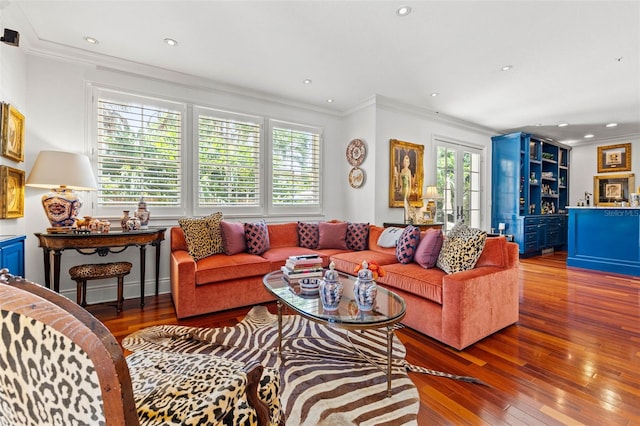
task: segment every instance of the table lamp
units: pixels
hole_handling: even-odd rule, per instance
[[[78,216],[79,209],[82,205],[81,201],[73,190],[97,190],[97,185],[89,158],[81,154],[58,151],[40,151],[26,182],[26,186],[52,189],[42,196],[43,207],[52,227],[56,228],[72,226]]]
[[[427,200],[426,211],[428,211],[431,220],[435,220],[436,210],[436,206],[435,199],[438,198],[438,191],[436,185],[428,185],[426,188],[424,199]]]

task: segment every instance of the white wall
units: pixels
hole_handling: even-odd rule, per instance
[[[27,58],[24,52],[24,48],[11,46],[4,43],[0,43],[0,101],[6,103],[12,104],[23,114],[28,117],[29,112],[27,104],[26,81],[27,77]],[[18,218],[16,219],[4,219],[0,220],[0,235],[21,235],[25,233],[25,224],[26,222],[24,218]],[[13,22],[0,4],[0,32],[5,28],[16,29]],[[28,170],[26,162],[18,163],[7,158],[0,156],[0,164],[24,171]],[[27,119],[27,127],[29,123]]]
[[[634,193],[640,185],[640,136],[636,135],[631,137],[618,139],[596,140],[587,145],[581,145],[572,149],[570,159],[570,182],[569,186],[570,194],[570,205],[576,206],[579,200],[585,198],[585,192],[594,193],[594,176],[598,175],[601,176],[611,175],[613,173],[606,173],[598,174],[597,170],[597,148],[600,146],[606,146],[627,143],[631,143],[632,147],[631,164],[632,168],[631,172],[619,172],[622,173],[634,173],[635,183]]]
[[[402,222],[404,218],[404,210],[400,208],[389,208],[389,162],[390,138],[425,146],[424,155],[424,171],[425,183],[435,184],[435,153],[434,138],[438,138],[479,148],[483,150],[484,161],[483,165],[482,200],[482,228],[486,229],[490,228],[491,170],[491,132],[478,126],[469,125],[446,118],[437,117],[431,112],[409,109],[405,106],[394,103],[383,97],[378,97],[376,113],[376,147],[377,151],[384,154],[376,156],[376,165],[375,222]]]

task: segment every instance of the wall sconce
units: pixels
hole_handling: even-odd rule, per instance
[[[57,151],[41,151],[38,155],[26,182],[26,186],[52,189],[49,193],[42,195],[42,201],[43,207],[52,227],[56,228],[73,226],[78,215],[79,209],[82,205],[81,201],[73,190],[89,191],[97,189],[97,185],[89,159],[86,155]]]
[[[5,28],[4,31],[4,36],[0,37],[0,41],[4,42],[6,44],[13,46],[19,46],[19,32],[17,31]]]

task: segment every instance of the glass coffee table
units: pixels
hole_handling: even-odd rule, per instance
[[[403,299],[396,294],[379,286],[377,288],[376,306],[371,312],[360,312],[354,299],[353,286],[356,278],[339,272],[340,279],[343,285],[343,294],[338,309],[334,311],[325,311],[318,294],[302,292],[299,286],[290,284],[285,280],[281,271],[274,271],[264,276],[263,282],[267,290],[277,298],[278,322],[278,353],[282,354],[282,317],[283,305],[306,318],[320,324],[352,330],[360,330],[385,328],[387,337],[387,363],[386,367],[387,383],[387,395],[391,396],[391,377],[393,332],[406,312],[406,305]],[[360,355],[379,368],[377,364],[358,351]]]

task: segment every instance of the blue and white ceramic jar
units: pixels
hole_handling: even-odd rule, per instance
[[[335,269],[335,265],[332,261],[329,266],[329,270],[326,271],[324,277],[319,284],[319,293],[322,304],[325,311],[332,312],[337,310],[343,293],[343,285],[340,281],[338,272]]]
[[[362,312],[369,312],[374,310],[377,293],[377,284],[373,279],[373,275],[372,271],[368,269],[368,264],[365,260],[362,265],[362,267],[358,272],[358,276],[354,284],[354,295],[358,309]]]

